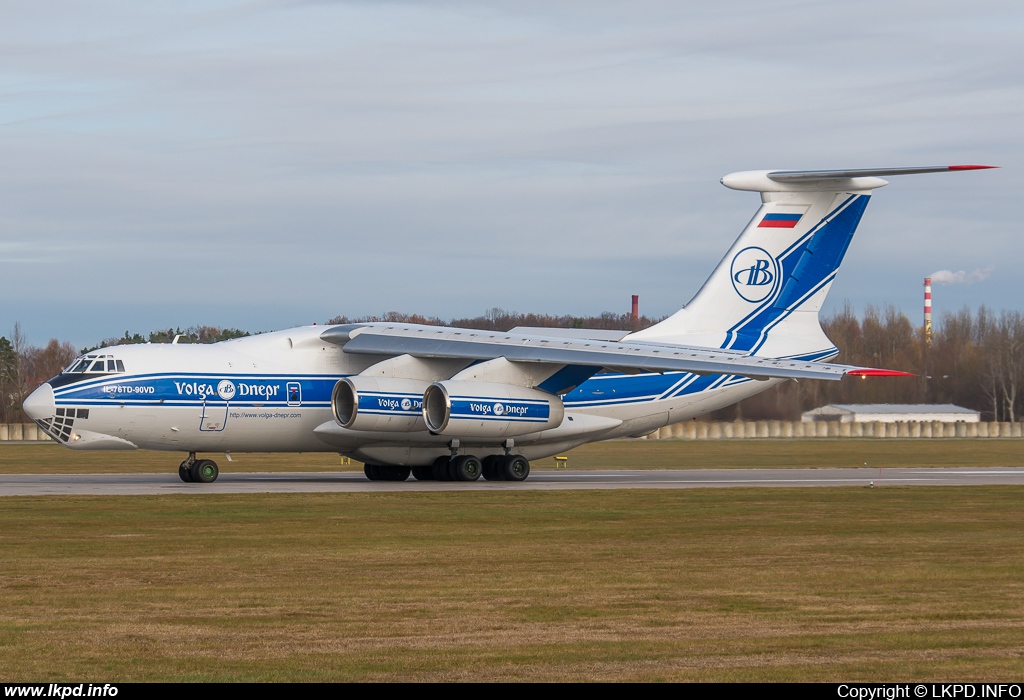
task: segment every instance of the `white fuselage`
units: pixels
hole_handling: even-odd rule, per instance
[[[122,345],[95,351],[89,355],[109,362],[110,372],[88,371],[58,375],[25,405],[27,410],[58,440],[72,449],[145,449],[190,452],[337,452],[363,460],[402,465],[427,464],[450,451],[451,438],[426,431],[374,432],[343,429],[331,409],[332,390],[340,379],[360,373],[384,359],[378,356],[348,354],[337,345],[320,340],[325,327],[311,326],[247,337],[209,345],[181,344]],[[558,426],[514,438],[512,451],[534,460],[595,440],[644,435],[660,427],[712,411],[763,390],[775,383],[735,377],[667,373],[633,375],[597,374],[563,396],[565,414]],[[460,446],[481,456],[504,452],[501,440],[463,439]],[[52,388],[52,420],[42,417]]]

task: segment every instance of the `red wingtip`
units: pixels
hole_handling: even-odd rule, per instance
[[[1001,166],[981,165],[952,165],[947,167],[951,171],[973,170],[988,169],[997,169]]]
[[[912,377],[916,376],[915,374],[901,371],[884,369],[862,368],[852,370],[846,373],[851,376],[870,377]]]

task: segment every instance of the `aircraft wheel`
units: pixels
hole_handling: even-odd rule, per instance
[[[529,461],[519,455],[509,455],[504,459],[503,470],[503,476],[504,480],[513,481],[523,481],[528,477],[530,470]]]
[[[212,483],[219,477],[219,469],[215,462],[207,459],[195,461],[189,470],[193,482],[206,483]]]
[[[433,472],[433,468],[432,464],[427,466],[416,466],[411,468],[412,476],[419,481],[423,481],[434,480]]]
[[[480,459],[472,455],[465,455],[459,457],[452,461],[450,469],[455,480],[462,481],[477,481],[481,475],[482,467]]]
[[[504,457],[499,455],[491,455],[483,459],[482,464],[482,475],[486,480],[493,481],[502,480],[502,468]]]
[[[434,480],[442,481],[446,481],[450,480],[448,469],[451,458],[442,456],[435,460],[432,467],[433,475]]]
[[[372,481],[380,480],[379,473],[377,465],[369,464],[364,464],[364,473],[367,478]]]
[[[394,465],[387,465],[378,468],[383,474],[384,479],[390,481],[404,481],[408,479],[411,471],[409,467]]]
[[[186,462],[182,462],[179,468],[179,476],[182,481],[190,484],[193,480],[189,466]]]

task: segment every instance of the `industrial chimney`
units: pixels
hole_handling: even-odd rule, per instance
[[[924,333],[926,345],[930,346],[932,342],[932,304],[931,277],[924,278]]]

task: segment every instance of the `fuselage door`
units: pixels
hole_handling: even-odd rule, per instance
[[[227,421],[229,405],[225,402],[223,406],[217,404],[209,403],[204,399],[202,406],[202,410],[200,424],[200,431],[205,432],[216,432],[223,431]]]

